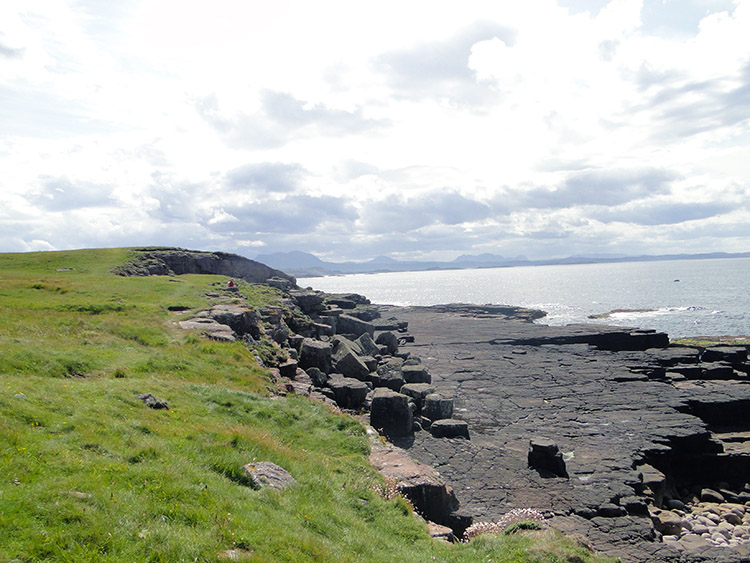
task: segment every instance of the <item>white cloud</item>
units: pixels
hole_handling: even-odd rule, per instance
[[[741,250],[750,236],[741,223],[747,208],[750,158],[750,1],[572,0],[502,3],[489,0],[356,3],[334,0],[316,3],[293,0],[265,4],[220,0],[210,5],[194,0],[99,2],[91,0],[45,0],[31,4],[13,0],[0,4],[0,181],[0,250],[106,245],[165,244],[238,250],[309,250],[340,259],[392,253],[448,258],[475,250],[540,257],[616,248],[618,252],[658,252],[690,248]]]

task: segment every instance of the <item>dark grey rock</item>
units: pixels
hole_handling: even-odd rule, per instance
[[[421,413],[424,403],[425,397],[430,394],[435,392],[435,387],[426,383],[407,383],[401,387],[400,393],[406,395],[412,399],[416,406],[416,410],[417,414]]]
[[[329,379],[329,376],[318,368],[314,367],[310,367],[305,370],[307,374],[310,378],[313,385],[317,387],[322,387],[326,386]]]
[[[160,409],[164,409],[168,410],[169,408],[167,401],[163,399],[159,398],[149,393],[144,394],[139,394],[136,396],[140,399],[150,408],[159,410]]]
[[[386,389],[376,389],[372,399],[370,414],[370,425],[387,436],[406,436],[412,433],[413,414],[409,404],[409,398],[405,395]]]
[[[436,438],[470,438],[469,434],[468,423],[462,420],[452,419],[435,420],[430,426],[430,433]]]
[[[325,373],[330,373],[332,368],[332,344],[316,340],[309,338],[305,338],[302,342],[300,350],[299,361],[299,366],[303,369],[314,367],[319,369]]]
[[[447,398],[437,392],[426,396],[424,400],[424,405],[422,409],[423,416],[430,420],[451,419],[453,415],[454,405],[453,399]]]
[[[365,365],[370,372],[375,372],[378,366],[378,360],[371,356],[367,355],[362,355],[364,356],[360,356],[360,359]]]
[[[402,373],[404,380],[408,383],[431,383],[431,376],[425,367],[421,363],[413,365],[404,365],[402,368]]]
[[[722,380],[731,379],[736,375],[733,367],[730,363],[722,361],[709,362],[711,363],[704,362],[699,364],[703,371],[701,378],[705,379]]]
[[[374,326],[370,323],[349,315],[344,314],[339,316],[337,320],[337,325],[336,329],[338,334],[353,334],[356,338],[366,333],[373,337],[374,333]]]
[[[323,300],[324,302],[324,294],[320,292],[307,290],[293,290],[288,293],[297,306],[305,313],[309,315],[314,314],[324,309]]]
[[[715,362],[720,361],[727,362],[733,365],[740,365],[747,361],[748,357],[748,352],[747,348],[740,346],[718,346],[705,349],[702,355],[702,361],[707,362]]]
[[[711,429],[744,421],[750,405],[750,385],[736,380],[692,380],[672,382],[631,372],[631,365],[650,369],[655,361],[653,345],[645,352],[607,350],[598,346],[609,332],[626,334],[626,344],[632,331],[600,325],[548,326],[508,317],[505,312],[464,306],[390,309],[388,313],[407,321],[417,344],[403,346],[402,351],[421,355],[437,389],[454,398],[457,415],[470,424],[472,440],[441,440],[423,431],[404,441],[413,457],[437,468],[452,486],[467,511],[484,520],[494,520],[516,507],[535,507],[559,515],[550,520],[550,526],[583,536],[598,551],[628,563],[637,561],[688,562],[676,549],[659,541],[650,518],[644,512],[645,504],[664,497],[664,478],[643,482],[637,477],[645,463],[670,470],[692,470],[703,486],[723,478],[735,459],[738,474],[748,475],[738,454],[720,455],[721,445]],[[530,437],[548,435],[552,430],[562,448],[569,479],[547,479],[528,469],[527,450]],[[613,502],[632,514],[607,519],[595,514],[600,505]],[[573,514],[583,509],[595,511],[585,519]],[[688,364],[677,364],[670,372]]]
[[[283,377],[291,379],[295,378],[298,366],[297,361],[292,360],[288,360],[278,365],[279,374]]]
[[[629,515],[638,516],[649,516],[649,511],[647,505],[642,497],[634,496],[628,496],[620,499],[620,505],[626,510]]]
[[[332,358],[332,364],[335,369],[346,377],[350,377],[364,381],[367,377],[371,370],[368,367],[356,353],[356,344],[341,336],[336,336],[333,341]]]
[[[685,504],[685,503],[678,499],[669,499],[664,502],[664,504],[667,508],[671,510],[680,510],[684,512],[688,512],[689,510]]]
[[[545,438],[534,438],[529,442],[528,461],[528,465],[540,472],[543,477],[568,477],[566,466],[557,444],[552,440]]]
[[[626,509],[624,507],[611,503],[605,503],[599,507],[597,511],[597,515],[602,517],[609,518],[624,516],[628,514]]]
[[[132,263],[122,266],[116,270],[116,274],[128,276],[156,275],[209,274],[226,276],[232,278],[239,278],[252,283],[267,283],[273,279],[276,283],[283,282],[285,289],[296,286],[296,280],[282,271],[273,269],[259,262],[234,254],[222,252],[208,252],[194,251],[177,248],[164,248],[158,249],[144,248],[135,250],[138,256]]]
[[[344,377],[334,378],[329,380],[328,385],[334,394],[334,398],[339,407],[349,409],[359,409],[364,403],[366,397],[370,389],[364,382],[356,379]]]
[[[380,354],[380,350],[379,347],[373,339],[370,333],[365,332],[356,339],[355,343],[359,346],[360,354],[364,356],[376,356]]]
[[[386,387],[394,391],[399,392],[401,388],[405,383],[402,372],[402,360],[395,358],[390,358],[389,360],[379,365],[376,370],[378,375],[380,378],[380,386]]]
[[[646,353],[665,367],[670,367],[687,364],[698,364],[700,356],[698,348],[675,346],[670,346],[666,348],[648,349]]]
[[[377,335],[375,340],[376,344],[386,346],[388,355],[395,355],[398,351],[398,339],[396,335],[391,332],[383,332]]]
[[[250,335],[254,338],[260,338],[260,328],[258,315],[253,309],[239,305],[227,304],[213,306],[208,313],[208,317],[213,319],[217,322],[228,326],[239,336]]]

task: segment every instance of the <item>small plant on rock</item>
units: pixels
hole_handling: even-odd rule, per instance
[[[511,534],[521,530],[531,530],[540,529],[544,521],[544,517],[542,513],[536,510],[530,509],[513,509],[496,521],[484,522],[480,522],[473,524],[466,530],[464,536],[466,542],[477,536],[484,534],[491,534],[502,533]]]

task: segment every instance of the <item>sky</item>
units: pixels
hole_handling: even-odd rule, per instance
[[[3,0],[0,4],[0,252],[153,245],[234,252],[248,256],[301,249],[332,261],[365,260],[382,255],[398,259],[449,260],[463,254],[489,253],[538,259],[580,255],[618,255],[750,251],[750,0],[666,0],[402,1],[212,0]]]

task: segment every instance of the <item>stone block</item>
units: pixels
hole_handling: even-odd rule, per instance
[[[426,368],[421,363],[414,365],[404,365],[402,368],[402,374],[406,383],[431,383],[431,377]]]
[[[422,411],[423,416],[431,420],[451,419],[453,415],[454,405],[453,399],[447,398],[438,393],[427,394],[424,400]]]
[[[305,338],[302,342],[300,350],[299,361],[299,365],[303,370],[311,367],[315,367],[326,373],[330,373],[332,368],[332,344],[316,340],[309,338]]]
[[[339,407],[349,409],[358,409],[363,405],[370,388],[365,383],[356,379],[344,377],[338,377],[330,379],[328,384],[334,395],[334,399]]]
[[[430,431],[433,436],[437,438],[457,438],[457,437],[469,439],[470,438],[469,434],[468,423],[464,421],[455,419],[444,419],[435,421],[430,426]]]
[[[380,388],[375,391],[372,400],[370,415],[370,425],[387,436],[405,436],[412,433],[413,419],[412,411],[409,405],[409,398],[405,395],[386,389]]]

